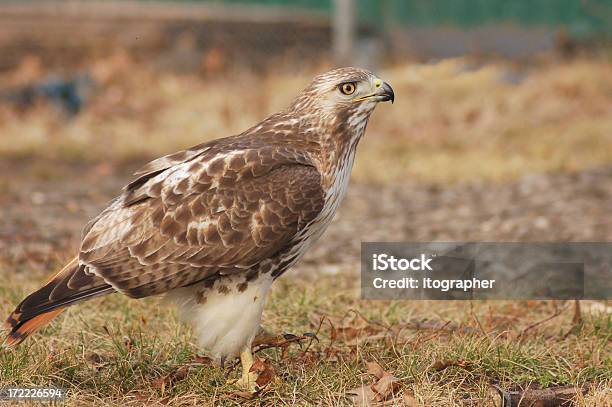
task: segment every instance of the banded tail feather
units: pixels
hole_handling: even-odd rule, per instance
[[[8,317],[4,325],[9,332],[2,345],[6,348],[12,348],[18,345],[37,330],[48,323],[72,304],[116,291],[99,277],[87,273],[84,267],[78,264],[78,257],[76,257],[48,279],[45,285],[25,298]]]

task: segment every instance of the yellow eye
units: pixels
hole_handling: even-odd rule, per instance
[[[346,95],[350,95],[354,93],[356,89],[356,87],[355,83],[351,82],[347,82],[340,85],[339,88],[342,93]]]

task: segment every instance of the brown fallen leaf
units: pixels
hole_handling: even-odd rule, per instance
[[[378,331],[374,329],[366,328],[356,331],[357,333],[353,336],[348,337],[343,335],[345,339],[346,345],[351,346],[356,346],[361,345],[365,343],[373,343],[386,340],[390,338],[387,332]]]
[[[232,396],[236,396],[236,397],[249,400],[255,398],[256,394],[256,393],[251,392],[247,391],[234,391],[230,396],[230,398],[235,398]]]
[[[134,344],[131,338],[127,336],[123,336],[123,342],[127,349],[129,353],[130,352],[133,350],[134,346]]]
[[[343,337],[348,340],[364,334],[371,334],[385,330],[387,327],[369,320],[356,310],[350,310],[341,318],[335,318],[326,314],[314,313],[309,316],[311,327],[321,327],[325,321],[330,328],[330,338],[333,342],[339,337]]]
[[[104,357],[97,353],[93,352],[88,352],[85,356],[85,358],[89,365],[93,368],[97,370],[99,370],[103,367],[108,364],[108,362],[105,357]]]
[[[255,372],[258,376],[256,382],[259,388],[263,388],[269,384],[273,380],[275,376],[275,372],[270,363],[265,359],[255,357],[254,362],[249,372]]]
[[[383,401],[388,399],[395,394],[400,385],[400,380],[389,373],[385,371],[383,375],[372,387],[372,388],[378,395],[377,399],[380,401]]]
[[[367,362],[366,367],[367,365],[368,372],[376,377],[376,378],[380,379],[384,376],[385,372],[383,368],[376,362]]]
[[[328,320],[330,327],[330,339],[332,344],[337,341],[338,336],[338,332],[335,326],[329,318],[326,319]]]
[[[133,397],[144,405],[146,405],[150,403],[152,399],[152,394],[139,391],[133,391],[128,393],[128,395],[134,396]]]
[[[504,400],[501,391],[496,388],[492,386],[488,390],[485,402],[486,402],[486,405],[490,405],[492,407],[504,407]]]
[[[498,391],[503,403],[499,406],[508,407],[566,407],[573,406],[575,398],[579,393],[585,395],[589,388],[573,387],[561,387],[541,389],[527,387],[527,388],[515,391],[505,390],[494,384],[493,388]]]
[[[377,394],[373,391],[369,385],[361,385],[363,386],[353,389],[349,390],[346,394],[348,395],[356,406],[371,406],[377,403]]]
[[[341,327],[337,328],[337,332],[339,336],[348,342],[357,338],[374,336],[382,331],[381,329],[372,326],[360,327],[355,327],[349,326],[347,327]]]
[[[419,406],[418,400],[416,398],[413,391],[409,389],[406,389],[403,393],[401,397],[401,403],[397,403],[397,405],[401,405],[404,407],[415,407]]]
[[[166,389],[170,387],[175,383],[186,378],[190,370],[190,366],[184,365],[174,371],[153,381],[152,386],[160,391],[163,395]]]
[[[196,355],[190,364],[193,365],[209,365],[213,364],[213,360],[209,357]]]
[[[313,366],[319,363],[321,359],[321,355],[317,352],[306,350],[308,351],[301,351],[298,355],[297,359],[305,366]]]
[[[464,326],[460,326],[456,324],[451,321],[431,320],[418,320],[414,319],[409,322],[398,327],[402,329],[407,329],[421,331],[421,330],[432,331],[444,331],[448,333],[457,333],[472,334],[478,331],[470,327]]]
[[[372,374],[376,379],[370,386],[366,385],[347,391],[347,395],[349,395],[355,405],[362,406],[370,406],[387,401],[393,401],[400,386],[400,380],[390,373],[385,371],[377,362],[367,362],[368,373]]]
[[[332,347],[330,346],[325,350],[324,355],[324,359],[326,362],[335,363],[340,361],[341,360],[347,359],[347,356],[345,351],[341,348],[336,347]]]
[[[469,366],[469,362],[461,359],[459,360],[449,360],[437,361],[430,367],[434,370],[437,371],[441,371],[450,367],[457,367],[466,368]]]

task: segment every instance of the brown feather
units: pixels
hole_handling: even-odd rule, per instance
[[[7,336],[3,344],[4,348],[13,348],[18,345],[30,335],[51,321],[55,317],[65,310],[66,307],[61,307],[39,315],[20,324],[18,328],[12,330]]]
[[[5,340],[4,346],[11,347],[18,345],[29,335],[48,322],[65,309],[68,305],[100,295],[112,292],[112,287],[105,283],[103,279],[94,275],[87,274],[84,266],[79,265],[78,258],[74,258],[60,270],[49,278],[45,285],[25,298],[8,317],[4,325],[10,331]]]
[[[324,195],[321,185],[321,177],[308,155],[282,143],[252,138],[244,150],[236,149],[235,138],[228,138],[205,145],[198,154],[185,154],[186,161],[178,163],[140,184],[130,184],[120,198],[99,216],[84,238],[81,251],[80,259],[115,288],[128,296],[139,297],[159,294],[221,274],[232,274],[231,269],[246,270],[283,249],[302,227],[314,218],[322,208]],[[203,190],[199,188],[205,174],[209,187]],[[256,177],[251,171],[257,166]]]

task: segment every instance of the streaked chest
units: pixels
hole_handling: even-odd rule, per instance
[[[339,159],[336,167],[325,176],[329,177],[326,183],[327,187],[323,207],[321,211],[296,237],[296,243],[294,247],[288,255],[294,258],[293,264],[318,240],[327,228],[333,219],[346,194],[355,157],[355,152],[358,140],[356,140]]]

